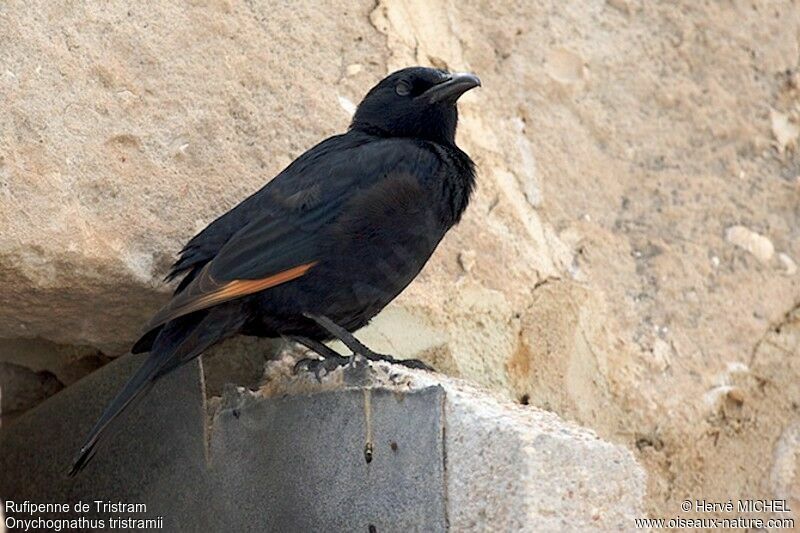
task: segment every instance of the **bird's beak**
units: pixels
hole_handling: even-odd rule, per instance
[[[449,77],[425,91],[420,97],[425,98],[431,103],[435,103],[445,101],[449,103],[453,103],[463,94],[469,90],[482,85],[481,81],[476,75],[469,73],[452,73]]]

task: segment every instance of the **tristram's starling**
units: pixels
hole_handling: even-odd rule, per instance
[[[135,400],[142,397],[159,378],[196,357],[219,341],[237,334],[290,338],[321,354],[325,363],[339,364],[346,359],[321,343],[336,337],[355,352],[369,359],[382,359],[412,366],[424,366],[417,361],[400,361],[374,353],[350,335],[376,315],[416,277],[446,233],[462,217],[474,186],[474,163],[455,143],[458,99],[465,92],[481,84],[475,75],[418,67],[396,71],[370,90],[358,107],[348,131],[325,140],[304,153],[265,186],[213,222],[187,243],[166,279],[183,276],[171,301],[152,318],[131,353],[149,352],[149,356],[99,418],[70,470],[73,475],[86,466],[117,416]]]

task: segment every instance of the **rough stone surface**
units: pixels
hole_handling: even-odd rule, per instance
[[[63,386],[52,373],[46,371],[34,372],[27,367],[5,362],[0,362],[0,390],[2,394],[0,398],[0,425],[8,422],[17,415],[22,413],[35,406],[43,400],[61,390]]]
[[[45,1],[4,3],[0,10],[0,97],[0,265],[0,337],[42,337],[62,343],[96,346],[112,354],[124,351],[150,313],[163,302],[169,289],[159,282],[181,244],[226,209],[244,198],[321,137],[345,129],[349,117],[336,100],[339,94],[352,100],[382,72],[384,38],[368,23],[368,1],[342,10],[338,2],[306,2],[276,7],[266,3],[221,1],[178,4],[164,2],[135,7],[124,1],[98,6]],[[358,75],[346,76],[344,64],[370,60]]]
[[[92,501],[98,494],[113,495],[113,501],[145,503],[148,511],[137,518],[163,517],[165,528],[171,531],[221,530],[254,531],[320,530],[439,531],[480,531],[495,529],[522,531],[603,529],[632,530],[634,517],[642,513],[644,474],[627,449],[600,441],[595,434],[535,408],[513,405],[451,378],[379,364],[337,370],[319,381],[311,374],[292,375],[293,360],[285,358],[269,365],[265,383],[256,391],[232,387],[205,412],[201,365],[191,364],[163,382],[80,476],[71,480],[64,475],[69,458],[114,386],[128,375],[139,358],[118,360],[26,413],[0,436],[0,500],[62,502]],[[85,518],[106,519],[116,515],[94,511],[81,515]]]
[[[591,427],[604,438],[630,447],[648,469],[648,512],[672,517],[684,496],[764,497],[800,493],[795,453],[799,375],[796,309],[800,306],[800,213],[798,27],[800,8],[791,1],[716,2],[616,0],[518,2],[387,0],[355,3],[218,1],[81,4],[60,1],[0,3],[0,338],[47,343],[51,364],[31,352],[31,370],[52,372],[74,356],[66,348],[119,356],[169,290],[158,281],[184,240],[255,189],[317,140],[345,128],[355,103],[388,70],[415,62],[479,72],[484,87],[464,98],[459,142],[479,164],[479,190],[461,225],[448,235],[425,270],[368,337],[400,354],[422,356],[446,372],[473,380]],[[763,237],[760,258],[726,239],[733,226]]]
[[[643,516],[642,500],[645,490],[645,475],[635,464],[629,451],[601,440],[594,434],[566,423],[551,413],[519,406],[511,407],[466,387],[451,383],[446,389],[445,404],[449,523],[453,531],[584,531],[589,530],[624,531],[634,529],[634,518]]]

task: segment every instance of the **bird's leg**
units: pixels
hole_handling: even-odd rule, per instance
[[[291,339],[296,342],[297,342],[321,356],[324,359],[331,359],[338,360],[340,359],[349,360],[349,358],[343,356],[325,344],[302,336],[292,336]]]
[[[295,341],[318,354],[323,358],[321,359],[303,358],[296,363],[293,371],[298,372],[302,367],[314,373],[318,380],[321,380],[321,373],[324,369],[328,374],[339,367],[344,366],[350,361],[350,357],[345,357],[340,354],[331,348],[322,343],[303,336],[291,336],[291,340]]]
[[[399,360],[389,355],[379,354],[368,348],[349,332],[325,316],[304,313],[305,316],[315,322],[348,347],[354,354],[358,354],[372,361],[385,361],[391,364],[397,364],[412,368],[418,368],[428,370],[433,369],[421,361],[415,359]]]

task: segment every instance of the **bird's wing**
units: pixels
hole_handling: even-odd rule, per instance
[[[148,331],[178,317],[290,281],[306,274],[320,260],[316,256],[319,228],[333,213],[325,213],[324,206],[320,204],[313,212],[298,213],[293,216],[286,213],[281,218],[269,213],[253,221],[230,238],[213,259],[207,262],[181,292],[177,293],[151,320],[147,327]]]
[[[175,290],[176,294],[182,291],[200,271],[219,251],[232,236],[252,219],[258,207],[258,199],[261,191],[258,191],[213,221],[205,228],[191,239],[187,243],[180,251],[178,260],[174,263],[164,281],[170,281],[182,275],[187,274]]]
[[[344,206],[361,191],[393,177],[414,175],[424,177],[435,173],[439,161],[431,152],[410,141],[381,140],[332,151],[322,157],[313,158],[305,164],[299,159],[277,178],[259,193],[260,216],[252,220],[229,238],[212,259],[206,262],[184,289],[153,317],[147,327],[148,331],[178,317],[281,284],[305,275],[323,258],[319,256],[325,247],[323,230],[342,213]]]
[[[313,192],[313,180],[315,173],[311,167],[315,163],[327,159],[332,152],[351,149],[359,145],[345,134],[326,139],[303,154],[270,182],[234,207],[211,222],[207,227],[190,239],[180,251],[178,260],[173,264],[164,281],[170,281],[183,275],[186,275],[174,292],[177,294],[184,290],[195,277],[199,275],[205,265],[215,257],[226,243],[238,232],[254,220],[271,211],[278,215],[286,208],[292,209],[292,199],[296,203],[306,195]],[[274,193],[279,189],[284,198]]]

